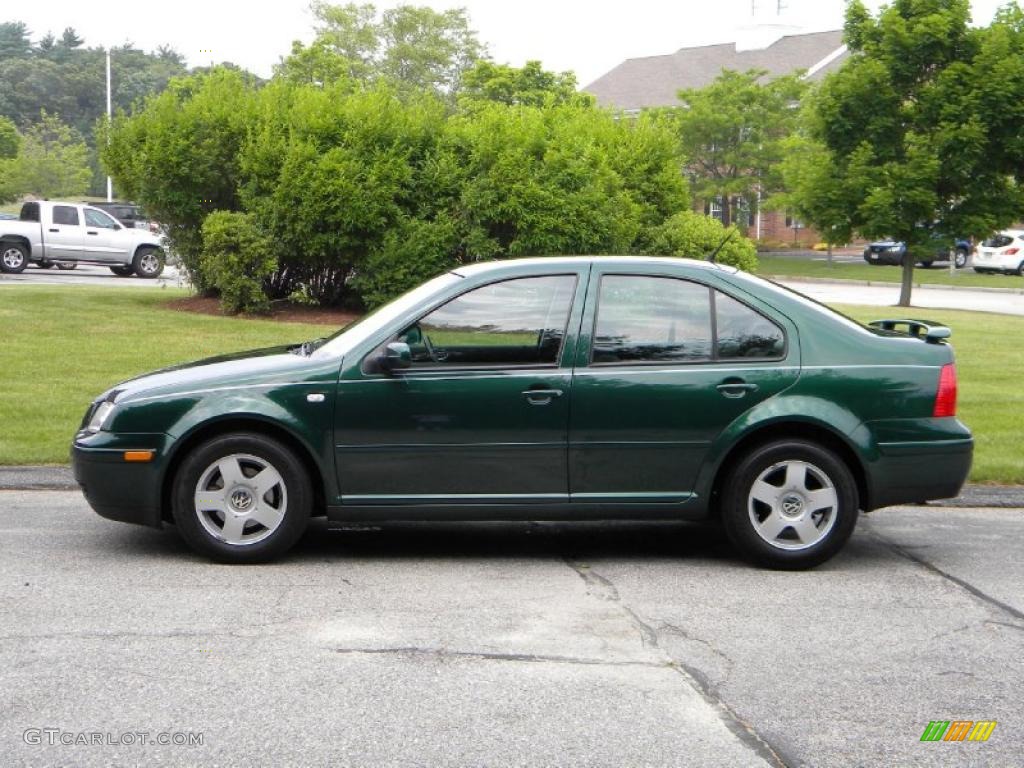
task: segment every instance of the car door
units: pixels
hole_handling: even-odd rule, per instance
[[[49,220],[44,226],[44,240],[46,257],[51,260],[75,260],[86,258],[83,254],[84,228],[81,221],[79,207],[70,205],[53,205],[49,210]]]
[[[400,333],[379,342],[404,341],[412,351],[411,366],[388,375],[375,368],[376,351],[344,367],[336,401],[336,464],[343,505],[467,504],[568,500],[567,441],[573,350],[568,342],[572,317],[577,325],[589,263],[556,272],[504,279],[472,288],[409,323]]]
[[[111,215],[97,209],[85,207],[83,211],[85,222],[85,239],[82,258],[103,262],[112,262],[123,263],[126,258],[127,243],[116,235],[122,235],[124,231]]]
[[[798,352],[783,319],[772,319],[743,300],[703,282],[670,274],[634,274],[594,269],[583,320],[572,392],[569,459],[571,501],[576,502],[684,502],[691,497],[696,477],[710,443],[726,427],[746,411],[789,386],[799,377]]]

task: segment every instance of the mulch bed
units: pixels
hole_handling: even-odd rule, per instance
[[[345,310],[304,306],[280,302],[273,305],[269,315],[240,315],[243,317],[273,320],[283,322],[292,322],[327,325],[342,327],[357,319],[361,315]],[[167,300],[166,307],[171,310],[218,316],[229,316],[221,310],[218,299],[198,296]]]

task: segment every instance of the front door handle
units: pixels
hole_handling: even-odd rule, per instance
[[[52,233],[59,233],[60,230],[57,228],[50,228],[48,231]]]
[[[90,235],[96,235],[99,233],[96,231],[87,231],[87,234]]]
[[[723,396],[729,398],[743,398],[748,392],[752,392],[758,390],[758,385],[746,382],[741,379],[727,379],[715,387]]]
[[[530,389],[526,390],[521,393],[531,405],[545,405],[551,403],[553,399],[563,396],[563,391],[559,389],[544,389],[538,388],[536,389]]]

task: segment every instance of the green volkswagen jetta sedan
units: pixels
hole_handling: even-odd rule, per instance
[[[73,442],[74,473],[93,509],[106,518],[158,527],[172,521],[192,548],[227,563],[265,561],[294,546],[314,514],[345,521],[442,520],[719,519],[736,547],[756,562],[780,568],[808,568],[833,556],[850,536],[860,510],[955,496],[969,473],[973,443],[969,430],[955,418],[956,378],[948,329],[922,320],[885,320],[865,327],[801,295],[732,268],[687,259],[626,257],[557,257],[467,265],[432,280],[327,339],[209,359],[152,373],[115,386],[92,403]]]

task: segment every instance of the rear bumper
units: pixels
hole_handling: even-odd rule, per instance
[[[107,519],[161,528],[161,470],[167,436],[160,434],[115,435],[108,433],[91,434],[80,432],[74,439],[71,449],[71,460],[74,476],[89,504],[96,513]],[[149,449],[154,451],[154,460],[144,463],[126,462],[123,457],[126,450],[138,450]]]
[[[967,479],[971,467],[973,454],[973,439],[969,438],[915,442],[878,443],[879,458],[870,474],[870,510],[898,504],[913,503],[956,497]]]

